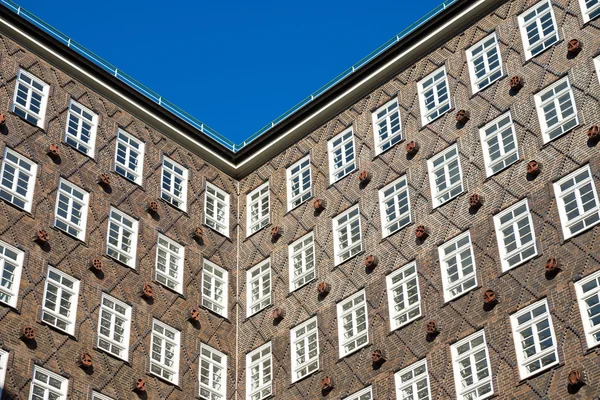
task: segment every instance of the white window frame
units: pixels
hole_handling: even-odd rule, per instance
[[[203,400],[224,400],[226,397],[226,390],[228,381],[227,376],[227,356],[207,344],[201,343],[200,347],[199,366],[199,398]],[[203,377],[203,369],[207,371]],[[203,378],[209,382],[203,383]],[[203,390],[208,393],[203,394]]]
[[[91,400],[115,400],[112,398],[107,396],[93,390]]]
[[[37,174],[37,164],[12,149],[5,147],[4,155],[0,175],[0,198],[28,212],[31,212],[34,192]],[[27,177],[27,186],[25,196],[17,192],[16,187],[22,175]],[[4,186],[5,174],[8,174],[7,169],[7,163],[14,171],[12,185],[10,188]],[[14,198],[18,199],[23,203],[23,207],[14,203]],[[30,169],[26,170],[21,164],[28,164]],[[8,159],[9,155],[12,158],[16,158],[17,162]]]
[[[145,148],[145,143],[122,129],[118,129],[115,148],[115,170],[118,174],[131,181],[139,185],[142,185]],[[126,164],[124,164],[118,161],[120,151],[125,153],[124,157]],[[129,165],[132,161],[132,155],[136,162],[136,166],[139,170],[130,168]]]
[[[85,241],[87,218],[89,203],[89,192],[84,190],[63,178],[60,178],[57,192],[55,210],[54,226],[64,232],[82,241]],[[71,220],[76,217],[74,214],[74,205],[76,204],[80,206],[79,225]],[[67,218],[59,214],[59,207],[61,204],[61,199],[65,201]],[[76,232],[71,232],[65,229],[70,229]],[[67,189],[71,190],[68,193]]]
[[[599,56],[594,59],[595,68],[598,80],[600,84],[600,56]]]
[[[0,349],[0,398],[1,398],[4,386],[5,380],[6,371],[7,371],[9,352],[2,350],[4,349]]]
[[[113,207],[111,207],[108,220],[107,233],[107,247],[106,254],[110,257],[134,269],[136,264],[137,240],[138,234],[139,222],[134,218]],[[115,224],[115,228],[118,228],[118,242],[116,246],[110,243],[110,239],[111,224]],[[130,233],[130,242],[129,246],[131,250],[129,252],[122,250],[123,244],[123,232],[126,231]],[[131,227],[124,225],[122,221],[117,221],[112,218],[113,212],[123,220],[127,220],[131,225]],[[127,257],[129,260],[124,261],[109,252],[112,251],[116,253],[120,256]]]
[[[396,398],[399,400],[405,400],[409,399],[414,400],[429,400],[431,397],[430,381],[428,373],[427,362],[425,358],[402,369],[394,374],[396,391]],[[418,390],[421,387],[421,389],[426,388],[427,393],[423,396],[420,395]],[[403,383],[402,380],[403,375],[410,374],[412,376]],[[405,390],[410,390],[409,397],[404,397],[402,391]],[[423,368],[422,372],[415,376],[415,370]],[[425,386],[420,386],[423,380],[425,379]]]
[[[292,377],[291,382],[294,383],[310,375],[319,370],[320,364],[319,360],[320,356],[318,328],[317,316],[314,317],[290,329],[290,337],[291,349],[290,353],[291,359],[291,373]],[[304,361],[298,362],[302,356]]]
[[[413,261],[391,273],[386,276],[386,284],[390,321],[390,331],[393,331],[408,324],[421,316],[421,297],[420,293],[418,275],[416,262]],[[409,289],[416,290],[416,292],[409,295]],[[400,310],[396,309],[400,304],[404,305]],[[404,322],[398,320],[405,316]],[[395,282],[397,277],[401,278]],[[393,292],[399,291],[397,295]],[[410,303],[411,298],[414,302]]]
[[[359,204],[357,204],[333,218],[334,249],[335,263],[336,266],[350,259],[359,254],[363,251],[361,224],[361,218]],[[358,239],[354,240],[352,234],[353,225],[358,222]],[[341,248],[342,241],[347,242],[347,245]]]
[[[534,96],[540,126],[544,143],[547,143],[560,137],[572,130],[580,124],[573,90],[568,76],[566,76],[541,91]],[[559,100],[567,95],[573,112],[570,116],[563,116]],[[544,111],[544,107],[553,107],[553,113],[559,121],[549,127]],[[549,97],[548,99],[542,100],[543,96],[550,92],[554,92],[557,87],[566,83],[567,87]],[[557,135],[549,135],[557,130],[561,131]]]
[[[504,210],[494,216],[494,223],[498,245],[502,270],[504,272],[516,267],[535,257],[538,254],[536,240],[535,231],[527,199],[523,200]],[[516,247],[509,252],[505,243],[506,237],[504,233],[505,231],[513,237],[512,242]],[[522,224],[527,224],[530,231],[528,235],[532,238],[524,243],[522,238],[527,236],[527,232],[520,232],[526,227]],[[521,259],[511,264],[511,259],[518,256]],[[515,215],[516,211],[524,207],[525,210]],[[529,255],[525,254],[532,250]],[[509,217],[506,221],[502,220]]]
[[[600,223],[600,219],[598,216],[600,212],[600,205],[595,182],[589,165],[582,167],[562,178],[558,181],[554,183],[554,188],[564,239],[575,236],[587,230]],[[589,183],[591,186],[595,203],[595,207],[583,212],[581,201],[581,195],[580,190],[584,188]],[[565,208],[565,197],[569,196],[571,193],[575,193],[575,199],[579,215],[569,221]],[[570,180],[572,180],[586,172],[587,171],[588,177],[576,183],[565,191],[561,191],[560,186]],[[586,225],[572,233],[570,228],[582,222]],[[586,222],[588,218],[592,218],[591,222]],[[596,221],[593,220],[595,215]]]
[[[290,211],[301,205],[312,197],[312,177],[310,155],[307,155],[293,165],[286,169],[287,195],[288,211]],[[308,179],[308,182],[306,186],[306,179]],[[294,193],[295,190],[298,193]]]
[[[445,65],[437,69],[418,82],[418,93],[421,112],[421,120],[422,126],[425,126],[439,118],[451,109],[451,97],[447,71]],[[433,97],[433,108],[427,110],[426,98],[425,94],[429,91],[431,87],[435,87],[431,94]],[[447,98],[440,101],[439,91],[444,88],[439,84],[444,84]],[[439,76],[439,72],[443,72],[443,77]]]
[[[187,202],[188,178],[189,174],[188,169],[172,159],[163,155],[161,171],[161,198],[175,207],[183,211],[187,211]],[[179,189],[175,187],[180,186]]]
[[[477,283],[476,264],[470,232],[466,231],[438,247],[442,280],[444,292],[444,301],[448,302],[462,296],[477,287]],[[462,263],[463,259],[467,259],[470,257],[471,261],[471,266],[472,272],[465,274],[463,270]],[[449,282],[450,277],[448,272],[453,266],[457,268],[455,274],[459,277],[453,282]],[[469,241],[459,247],[459,242],[465,238]],[[462,287],[462,290],[455,294],[452,294],[452,290]],[[447,248],[455,248],[446,254]],[[450,260],[454,260],[457,264],[449,264]],[[470,286],[463,286],[470,282]]]
[[[487,177],[492,176],[502,171],[519,160],[518,142],[511,112],[509,111],[491,121],[479,130]],[[492,150],[493,146],[497,146],[497,150],[494,150],[498,155],[496,159],[492,161]],[[509,147],[513,144],[513,148]]]
[[[164,235],[159,233],[157,241],[156,251],[155,274],[155,280],[164,286],[179,293],[183,293],[184,273],[185,247]],[[175,272],[171,267],[175,266]],[[174,271],[175,276],[171,275]],[[164,270],[159,268],[160,265]]]
[[[80,283],[79,280],[53,267],[48,266],[47,271],[44,288],[44,292],[41,319],[46,325],[51,326],[70,335],[74,335],[76,322]],[[51,280],[50,273],[60,276],[61,282],[57,282],[53,277],[52,284],[57,290],[55,302],[55,309],[47,307],[46,304],[49,300],[48,296],[49,292],[48,288]],[[67,312],[67,316],[61,314],[56,308],[60,309],[63,304],[62,297],[63,293],[70,294],[70,306]],[[55,322],[59,320],[66,324],[66,329],[59,327]],[[72,287],[69,287],[63,283],[63,279],[72,282]],[[45,319],[46,315],[50,318],[52,318],[56,321],[53,323]]]
[[[349,127],[328,141],[328,152],[330,179],[330,185],[342,179],[358,168],[357,161],[356,148],[354,138],[353,128]],[[340,158],[341,163],[336,167],[335,161],[336,155],[333,154],[337,152],[337,157]]]
[[[132,313],[132,307],[117,299],[103,292],[102,295],[99,309],[97,347],[105,352],[123,360],[128,361],[129,355],[129,348]],[[121,322],[123,331],[121,334],[122,338],[122,342],[115,339],[117,317]],[[101,327],[108,329],[109,336],[102,333]],[[112,308],[105,304],[105,300],[113,303]],[[103,347],[100,342],[106,342],[110,349]],[[116,309],[116,305],[124,310],[124,313]],[[108,326],[102,324],[103,319],[107,320]],[[113,351],[113,348],[117,348],[121,351]]]
[[[412,222],[410,203],[409,187],[408,182],[407,175],[404,175],[379,190],[379,201],[381,218],[382,238],[387,237],[400,230]],[[388,215],[395,215],[395,218],[388,220]]]
[[[288,246],[289,280],[290,293],[304,286],[315,279],[316,279],[316,259],[314,237],[314,233],[310,232],[292,243]],[[296,277],[295,274],[296,270],[300,271]]]
[[[261,400],[272,395],[273,367],[272,359],[271,342],[269,342],[252,351],[246,355],[246,400]],[[252,390],[252,369],[257,368],[258,377],[255,381],[260,384]],[[252,359],[257,356],[259,357],[253,361]],[[270,379],[265,380],[265,376]]]
[[[496,33],[494,32],[478,42],[466,51],[469,69],[471,77],[471,83],[472,93],[475,94],[483,90],[491,85],[498,80],[504,75],[502,61],[499,44]],[[480,65],[482,64],[485,73],[482,77],[477,78],[475,67],[475,60],[479,60]],[[495,50],[495,55],[498,60],[498,65],[491,69],[490,66],[490,58],[494,56],[489,53]]]
[[[368,311],[366,299],[366,292],[364,289],[356,293],[341,301],[337,305],[337,309],[339,352],[340,359],[355,352],[369,344],[369,332]],[[359,325],[364,325],[364,329],[358,330],[358,316],[359,318],[361,309],[364,316],[364,322]],[[350,324],[348,330],[344,329],[344,318],[350,316]],[[344,307],[350,303],[350,307],[344,310]],[[355,347],[347,349],[350,344]],[[355,304],[356,300],[359,302]]]
[[[428,168],[430,184],[432,196],[432,203],[434,209],[444,204],[449,202],[465,191],[465,185],[463,181],[462,167],[461,166],[459,149],[457,143],[451,146],[435,155],[428,160]],[[456,161],[457,164],[459,180],[454,184],[450,184],[449,168],[448,165]],[[435,173],[443,168],[444,180],[446,186],[443,190],[438,190],[436,183]],[[453,151],[455,151],[455,155],[446,158],[447,155]],[[442,163],[436,166],[438,159],[443,159]],[[447,194],[451,195],[446,199],[442,198]],[[457,193],[456,189],[461,189]]]
[[[403,140],[401,116],[398,99],[394,98],[382,106],[372,113],[372,123],[374,136],[375,154],[378,155],[386,151]],[[386,137],[382,139],[382,134],[386,135]]]
[[[588,8],[587,3],[586,5],[586,0],[579,0],[580,5],[581,7],[584,24],[600,16],[600,2],[599,2]]]
[[[202,306],[226,318],[228,317],[228,292],[229,288],[228,281],[228,271],[207,259],[203,259],[202,280]],[[221,286],[222,293],[219,295],[217,292],[217,284]]]
[[[178,330],[156,319],[153,319],[150,343],[151,354],[149,355],[150,361],[150,373],[168,382],[178,385],[179,379],[179,362],[181,342],[181,332]],[[173,366],[169,366],[165,363],[166,355],[166,350],[165,343],[170,343],[173,347]],[[154,359],[154,349],[156,348],[155,337],[160,343],[160,349],[159,360]],[[165,372],[172,374],[172,378],[170,379],[162,374]],[[163,328],[163,333],[159,332],[154,329],[157,327]],[[168,332],[173,336],[172,338],[167,336],[164,332]],[[161,371],[160,373],[152,369],[155,367]]]
[[[372,386],[369,386],[344,398],[342,399],[345,400],[373,400]]]
[[[41,128],[44,128],[45,117],[49,94],[50,85],[46,83],[32,74],[22,69],[19,69],[16,81],[12,107],[13,112],[23,119]],[[37,113],[31,109],[31,103],[33,92],[40,97],[39,113]],[[17,100],[19,92],[19,88],[25,89],[27,93],[26,94],[25,105],[18,103]],[[23,78],[30,79],[31,83],[26,82]],[[38,87],[33,86],[41,86],[41,89]]]
[[[488,398],[494,394],[494,389],[492,379],[492,370],[484,330],[482,329],[451,345],[451,351],[455,386],[458,400],[482,400]],[[473,380],[471,384],[463,387],[464,381],[464,377],[461,373],[461,362],[468,361],[469,365],[469,371]],[[478,358],[482,355],[482,351],[486,361],[488,376],[479,380],[479,372],[483,370],[476,369],[481,365],[483,358]],[[489,391],[479,395],[479,390],[487,386],[489,386]],[[459,355],[460,348],[465,346],[469,347]],[[483,341],[478,344],[473,342],[479,339]]]
[[[270,191],[269,180],[252,191],[247,196],[247,218],[246,237],[250,236],[265,227],[270,221]],[[257,215],[257,220],[252,223],[252,208],[256,207]],[[266,211],[263,209],[266,203]]]
[[[272,303],[272,283],[270,258],[269,257],[246,271],[247,301],[247,318],[261,311]],[[255,299],[252,298],[252,291],[255,284],[257,285],[259,297]]]
[[[593,325],[592,316],[597,322],[600,317],[600,271],[596,271],[575,283],[576,294],[585,334],[588,348],[592,348],[600,345],[600,321]],[[592,306],[588,307],[587,299],[591,301]],[[590,311],[591,307],[594,311]],[[596,314],[589,315],[594,312]]]
[[[28,400],[48,399],[50,393],[54,394],[59,399],[64,400],[68,399],[69,379],[52,372],[39,366],[35,365],[33,371]],[[37,379],[37,374],[39,373],[47,376],[47,381],[43,382]],[[34,398],[34,389],[36,387],[44,391],[42,397],[37,394]],[[60,385],[60,388],[49,384],[50,379],[54,380],[57,385]]]
[[[543,299],[511,315],[510,316],[512,330],[520,375],[522,380],[530,376],[551,368],[559,363],[559,358],[556,338],[553,327],[551,315],[549,311],[547,299]],[[541,351],[539,340],[534,336],[534,346],[536,353],[528,359],[525,359],[523,354],[524,350],[521,343],[520,332],[532,328],[532,334],[535,330],[535,335],[539,334],[537,325],[547,318],[548,320],[549,330],[553,345]],[[537,361],[554,353],[555,360],[552,362],[532,372],[527,371],[527,364]],[[537,309],[543,305],[545,306],[545,312],[534,317],[528,321],[519,324],[518,318]]]
[[[204,221],[206,225],[210,227],[217,232],[229,238],[230,199],[230,195],[216,186],[208,182],[206,183],[205,198]]]
[[[526,58],[528,60],[542,53],[560,40],[558,27],[554,13],[552,4],[550,0],[542,0],[518,16],[518,22]],[[538,12],[546,3],[549,7],[541,12],[542,17],[545,17],[549,12],[554,29],[552,34],[544,35],[544,37],[531,44],[529,43],[527,35],[527,27],[535,23],[538,34],[542,33],[540,18]],[[537,14],[526,22],[525,17],[533,13]],[[538,50],[534,53],[531,51],[536,47],[542,45],[543,43],[543,48]],[[553,35],[557,40],[551,41]]]
[[[72,98],[69,103],[64,139],[65,143],[82,153],[94,159],[95,144],[98,122],[98,115]],[[87,143],[83,138],[84,133],[84,124],[89,126],[87,134],[89,135]]]
[[[17,305],[20,283],[24,260],[24,252],[12,246],[5,242],[0,240],[0,303],[6,304],[11,307],[16,308]],[[12,273],[12,288],[8,288],[5,280],[6,278],[5,273]],[[14,272],[7,272],[7,263],[14,267]],[[9,297],[8,300],[4,300],[4,296]]]

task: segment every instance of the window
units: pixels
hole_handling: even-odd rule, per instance
[[[494,216],[494,221],[501,259],[502,270],[506,271],[519,265],[537,255],[537,249],[535,241],[535,233],[527,199],[522,201]]]
[[[467,56],[471,79],[472,92],[474,94],[487,87],[497,80],[502,77],[503,73],[502,66],[502,62],[496,33],[492,33],[469,49],[467,51]]]
[[[357,168],[353,132],[352,128],[349,128],[333,138],[328,143],[329,166],[330,174],[330,184],[334,183],[346,176]]]
[[[83,241],[85,238],[85,234],[89,197],[89,193],[83,190],[61,177],[58,188],[56,204],[54,225],[58,228],[75,237]]]
[[[431,392],[429,382],[426,359],[423,359],[399,371],[395,375],[395,382],[397,398],[399,400],[429,400],[431,397]]]
[[[142,181],[144,150],[145,146],[143,142],[130,135],[119,128],[116,141],[115,164],[115,171],[121,175],[139,185],[141,185]]]
[[[402,140],[402,134],[399,108],[397,99],[393,99],[381,107],[372,114],[374,136],[375,138],[375,153],[379,154],[387,150]]]
[[[6,147],[2,166],[0,186],[0,198],[1,198],[26,211],[30,212],[32,207],[32,201],[37,170],[37,165],[18,153]]]
[[[366,294],[364,288],[363,290],[337,304],[338,331],[339,335],[339,353],[341,358],[354,352],[368,344],[368,321],[366,299]]]
[[[363,250],[362,246],[359,205],[358,204],[339,215],[333,219],[334,241],[335,265],[338,265],[352,257],[358,254]]]
[[[289,260],[290,292],[291,292],[303,286],[314,279],[316,275],[315,268],[315,260],[314,237],[313,233],[311,232],[289,245]]]
[[[569,238],[599,223],[600,221],[600,215],[598,203],[598,196],[589,165],[587,165],[564,177],[554,184],[554,188],[564,237]]]
[[[227,356],[208,345],[201,343],[200,352],[199,371],[199,395],[202,400],[221,400],[225,399],[227,382]]]
[[[418,83],[418,90],[421,108],[421,114],[422,125],[424,126],[431,122],[450,110],[451,106],[449,92],[449,85],[445,66],[442,67],[430,74]]]
[[[99,312],[98,339],[98,347],[111,354],[126,361],[128,360],[130,329],[132,307],[107,294],[103,293]]]
[[[406,175],[379,190],[379,195],[380,207],[382,226],[382,234],[384,238],[399,230],[411,222],[409,194]]]
[[[1,349],[0,350],[0,397],[1,399],[3,389],[4,387],[5,375],[7,370],[8,362],[8,357],[9,353]]]
[[[543,0],[532,7],[519,16],[518,20],[525,52],[526,59],[530,59],[551,46],[559,40],[557,25],[550,0]]]
[[[549,311],[547,300],[544,299],[510,316],[515,344],[517,359],[519,365],[520,377],[524,379],[538,372],[551,367],[559,362],[555,336]]]
[[[98,121],[98,116],[87,108],[71,99],[69,106],[65,135],[65,142],[84,154],[93,157],[94,153],[95,140]]]
[[[48,267],[44,296],[42,312],[42,320],[48,324],[71,335],[74,335],[80,281],[52,267]]]
[[[600,16],[600,0],[579,0],[582,10],[583,18],[584,22],[587,22],[599,16]]]
[[[435,208],[447,202],[464,191],[459,155],[458,150],[458,146],[455,144],[428,160],[429,177],[430,181],[432,196],[433,207]]]
[[[600,56],[594,59],[594,61],[596,69],[597,76],[600,82]]]
[[[203,260],[202,283],[202,305],[212,311],[226,318],[228,314],[228,272],[224,269],[206,259]]]
[[[171,289],[180,293],[183,291],[184,263],[184,246],[181,245],[161,234],[158,235],[156,260],[155,279],[162,284]]]
[[[460,296],[476,286],[477,282],[475,272],[475,263],[470,235],[468,231],[437,248],[438,249],[440,260],[445,301],[447,302]]]
[[[90,400],[113,400],[113,399],[100,393],[94,391],[93,393],[92,391],[92,399]]]
[[[173,328],[154,319],[153,324],[151,338],[151,349],[150,372],[174,384],[178,384],[178,378],[180,339],[180,332]]]
[[[557,138],[578,125],[579,123],[575,101],[568,77],[565,77],[534,96],[543,137],[545,143]]]
[[[598,271],[575,283],[576,292],[578,301],[588,348],[596,346],[600,343],[600,271]]]
[[[107,255],[117,260],[130,267],[135,268],[135,257],[137,244],[138,228],[138,221],[130,217],[114,208],[111,208],[108,225],[107,246]]]
[[[258,312],[271,304],[271,276],[270,259],[267,259],[247,271],[247,282],[248,288],[247,293],[247,316],[250,316]]]
[[[288,211],[300,205],[312,197],[311,179],[310,156],[307,156],[302,159],[287,169],[286,171],[288,186]]]
[[[161,181],[161,198],[178,208],[184,211],[186,210],[187,202],[186,204],[187,192],[188,170],[174,161],[166,157],[163,157]]]
[[[490,397],[493,393],[490,363],[484,331],[481,330],[458,342],[451,346],[454,375],[457,397],[460,400],[478,400]]]
[[[46,108],[49,95],[49,85],[44,82],[33,75],[23,70],[19,70],[13,101],[13,112],[30,123],[43,129]]]
[[[416,262],[412,262],[407,265],[393,272],[386,277],[387,291],[391,325],[391,330],[395,330],[407,324],[421,315],[420,298],[416,266]]]
[[[24,259],[24,253],[2,241],[0,241],[0,302],[4,303],[12,307],[16,307],[18,298],[18,294]]]
[[[317,316],[295,327],[290,330],[291,344],[292,350],[291,355],[292,377],[292,383],[297,381],[311,374],[319,369],[319,348],[318,335]]]
[[[486,168],[486,173],[488,177],[497,173],[518,161],[519,155],[516,135],[511,113],[509,111],[489,123],[480,129],[480,134],[484,159]]]
[[[30,388],[29,400],[66,400],[68,393],[68,379],[54,373],[38,366],[34,366],[33,377]]]
[[[269,182],[267,182],[262,185],[248,194],[247,199],[248,208],[247,215],[247,237],[258,231],[268,224],[270,219],[270,205],[269,186]]]
[[[205,196],[205,224],[221,234],[229,237],[229,213],[230,195],[213,185],[207,182]]]
[[[370,386],[357,392],[349,396],[344,398],[343,400],[373,400],[372,387]]]
[[[270,396],[272,393],[272,365],[271,344],[270,342],[251,352],[246,355],[246,373],[247,377],[246,382],[246,400],[260,400]]]

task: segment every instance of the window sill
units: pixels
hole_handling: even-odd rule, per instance
[[[339,263],[334,265],[333,269],[330,271],[333,271],[337,269],[343,265],[351,261],[357,257],[358,257],[365,254],[367,252],[364,249],[359,252],[343,261]]]
[[[72,239],[76,241],[80,244],[86,247],[89,247],[86,242],[85,240],[78,238],[63,230],[59,228],[54,225],[53,224],[50,228],[55,231],[60,233],[71,239]]]
[[[266,306],[262,309],[252,314],[248,315],[247,314],[243,321],[243,322],[247,322],[248,321],[252,318],[262,313],[266,310],[271,309],[269,308],[274,308],[274,304],[272,303]],[[245,311],[247,311],[246,309]]]
[[[92,347],[92,351],[93,350],[106,355],[118,361],[122,362],[131,367],[132,363],[128,360],[123,359],[98,347],[97,344],[97,337],[93,339],[96,340],[96,345],[95,343]],[[129,354],[129,350],[128,348],[128,352]]]
[[[187,300],[187,296],[180,292],[167,286],[161,282],[159,282],[154,276],[151,282],[165,289],[181,298],[185,300]]]
[[[272,222],[268,222],[267,224],[256,231],[248,235],[247,231],[246,234],[247,235],[244,239],[243,242],[245,242],[262,231],[272,226]]]
[[[166,200],[162,197],[162,194],[159,194],[158,199],[172,208],[177,211],[182,213],[182,214],[187,216],[188,218],[190,217],[187,211],[187,207],[185,210],[178,207],[174,205],[170,202]],[[156,214],[160,215],[160,211]]]
[[[524,378],[520,378],[515,387],[518,387],[524,384],[527,384],[529,380],[530,380],[539,376],[552,370],[556,370],[563,367],[565,365],[564,361],[559,361],[558,363],[554,365],[538,371]],[[517,372],[518,370],[518,365],[517,367]]]
[[[347,173],[347,174],[333,182],[329,183],[329,184],[326,188],[326,190],[328,190],[333,187],[338,183],[357,172],[359,169],[357,165],[353,170]],[[356,158],[355,161],[356,162],[357,162]]]
[[[290,209],[286,209],[288,210],[284,213],[283,217],[285,217],[290,214],[295,210],[309,202],[314,199],[314,194],[310,194],[312,195],[301,203],[297,205]]]
[[[308,281],[302,285],[289,292],[286,296],[286,298],[288,298],[292,296],[298,292],[300,290],[308,286],[309,284],[314,283],[317,281],[316,275],[315,278],[312,279]]]
[[[526,265],[534,260],[541,258],[543,255],[543,253],[539,253],[534,256],[506,270],[501,272],[497,277],[499,278],[506,275],[515,270],[521,267]],[[539,247],[536,242],[536,247],[540,248]]]
[[[229,316],[224,316],[220,314],[219,314],[213,310],[212,310],[201,304],[198,306],[203,309],[207,311],[211,314],[218,318],[223,320],[229,323],[230,324],[232,324],[232,321],[227,317]]]
[[[127,268],[132,271],[139,275],[140,273],[136,268],[129,265],[113,257],[106,253],[102,254],[117,264]]]
[[[546,142],[544,142],[544,133],[542,133],[542,140],[543,142],[539,149],[541,151],[552,145],[558,140],[565,137],[570,133],[582,126],[582,125],[581,121],[578,121],[578,124],[566,131],[560,135]]]
[[[90,160],[97,164],[98,164],[98,162],[94,157],[90,155],[85,153],[72,145],[68,143],[64,140],[64,133],[61,142],[61,144],[68,148],[69,148],[73,150],[77,153],[88,158]],[[94,153],[93,149],[91,152]]]
[[[226,239],[231,242],[233,242],[233,241],[230,236],[222,233],[216,230],[212,227],[203,222],[202,225],[203,226],[207,227],[210,230],[220,236]]]
[[[416,224],[416,222],[411,220],[409,223],[403,226],[399,229],[382,238],[379,243],[380,244],[381,244],[389,240],[394,236],[398,234],[404,230]]]
[[[468,191],[466,187],[465,188],[463,184],[463,191],[452,198],[443,203],[432,208],[431,212],[429,213],[430,215],[441,209],[456,200],[463,196],[468,195]]]
[[[372,343],[369,342],[364,345],[355,349],[354,350],[339,357],[335,364],[337,364],[341,362],[346,361],[347,358],[359,352],[360,350],[368,348],[372,346]]]
[[[410,326],[414,323],[425,318],[425,315],[421,314],[420,316],[413,319],[403,325],[396,328],[390,331],[387,335],[388,337],[396,334],[400,334],[403,329],[405,329]]]
[[[469,97],[469,101],[471,101],[477,97],[481,96],[482,98],[484,92],[494,86],[499,82],[507,78],[509,74],[505,71],[503,71],[503,74],[498,78],[483,88],[474,93]]]
[[[445,116],[445,115],[454,111],[455,109],[456,111],[456,107],[457,106],[453,105],[445,112],[441,114],[434,119],[428,122],[427,123],[427,124],[420,126],[422,127],[418,129],[417,132],[421,132],[427,129],[433,123],[437,121],[441,118]],[[423,123],[421,119],[421,124]],[[451,142],[450,145],[452,144]]]
[[[554,43],[539,53],[528,58],[522,63],[522,66],[526,66],[528,63],[533,62],[535,61],[537,57],[538,57],[549,50],[550,49],[555,47],[564,42],[564,38],[560,38]]]
[[[382,156],[389,152],[396,147],[400,145],[406,141],[406,135],[402,135],[404,136],[396,143],[388,148],[387,149],[375,154],[372,158],[372,160],[374,160],[378,159]]]
[[[182,391],[183,391],[182,387],[179,384],[179,382],[176,384],[164,378],[163,377],[153,373],[151,371],[147,371],[149,372],[146,372],[146,375],[151,377],[157,379],[163,383],[167,384]],[[181,352],[181,347],[180,350]]]
[[[464,296],[482,288],[481,284],[476,285],[476,286],[469,289],[457,296],[451,299],[447,300],[445,300],[443,304],[440,307],[440,309],[450,305],[456,301]]]
[[[506,167],[488,176],[486,171],[486,177],[483,181],[483,185],[484,184],[490,181],[499,175],[508,170],[514,166],[525,161],[524,160],[522,154],[516,161],[511,164],[507,165]]]
[[[33,127],[39,129],[45,133],[47,133],[45,128],[43,127],[44,123],[42,123],[42,126],[40,126],[29,121],[25,119],[21,116],[14,112],[14,108],[12,104],[11,104],[10,108],[9,113],[15,116],[20,120]],[[43,119],[41,120],[44,122],[45,122]]]

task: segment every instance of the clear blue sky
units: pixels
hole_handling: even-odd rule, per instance
[[[221,1],[95,0],[14,0],[20,5],[124,71],[233,141],[239,143],[438,5],[443,0],[420,0],[415,3],[402,0],[359,1],[355,0]]]

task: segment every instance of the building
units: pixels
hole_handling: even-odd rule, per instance
[[[600,395],[600,246],[598,130],[600,110],[600,2],[592,0],[453,0],[446,3],[323,92],[238,147],[116,71],[7,0],[0,0],[1,165],[0,178],[0,384],[6,399],[266,399],[483,399],[595,399]]]

